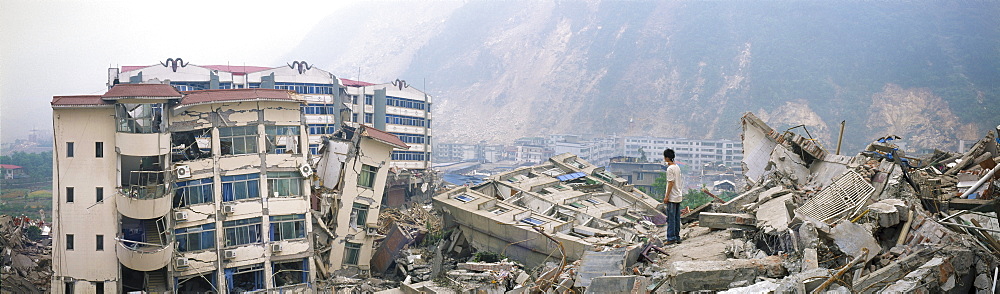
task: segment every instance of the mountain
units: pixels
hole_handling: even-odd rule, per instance
[[[313,30],[288,59],[304,59],[345,77],[373,81],[387,81],[399,78],[434,95],[434,125],[437,142],[510,142],[517,137],[554,133],[638,135],[697,138],[739,138],[739,115],[750,110],[776,128],[803,125],[826,146],[833,146],[842,120],[846,121],[845,150],[858,149],[874,138],[893,133],[908,139],[910,148],[955,148],[958,139],[976,140],[1000,121],[1000,17],[1000,1],[775,1],[478,1],[456,2],[366,2],[338,12]]]

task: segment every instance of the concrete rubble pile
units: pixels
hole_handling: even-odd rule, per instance
[[[46,227],[42,223],[22,217],[13,217],[5,215],[0,215],[0,277],[0,292],[7,293],[45,293],[49,287],[52,273],[51,266],[51,240],[45,236],[38,241],[34,241],[28,238],[27,230],[31,227]]]
[[[714,203],[694,211],[697,221],[684,230],[690,232],[697,227],[711,229],[710,234],[727,234],[724,260],[674,261],[667,265],[663,286],[673,291],[726,291],[730,293],[763,292],[785,293],[826,292],[848,293],[903,292],[991,293],[995,286],[1000,247],[996,214],[998,178],[996,172],[998,142],[993,131],[963,155],[940,151],[919,158],[907,156],[893,141],[900,139],[895,136],[880,138],[854,157],[832,154],[812,140],[789,131],[777,132],[749,112],[743,118],[744,174],[748,184],[741,195],[725,203]],[[676,255],[683,244],[666,251]]]
[[[658,293],[693,292],[756,293],[939,293],[992,293],[997,284],[1000,230],[996,215],[1000,176],[996,173],[1000,142],[993,131],[964,154],[939,151],[920,157],[907,156],[896,143],[897,136],[882,137],[854,156],[840,155],[823,148],[814,140],[789,131],[778,132],[750,113],[742,117],[745,185],[737,197],[693,209],[682,217],[681,244],[663,245],[665,216],[657,202],[617,177],[570,154],[559,155],[542,164],[494,175],[481,184],[453,189],[434,196],[432,217],[443,218],[436,227],[382,224],[384,235],[401,235],[405,246],[388,246],[395,254],[384,273],[401,282],[400,287],[380,293]],[[472,256],[485,253],[501,256],[501,260],[485,264],[471,263]],[[427,213],[424,208],[406,215]],[[391,243],[388,236],[381,247]]]

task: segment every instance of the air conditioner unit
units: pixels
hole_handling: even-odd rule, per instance
[[[183,268],[187,268],[189,265],[189,261],[187,258],[181,257],[176,259],[175,260],[175,268],[179,268],[177,269]]]
[[[277,243],[273,244],[271,244],[271,251],[274,252],[281,252],[283,249],[283,244]]]
[[[303,164],[299,166],[299,171],[303,177],[308,177],[312,175],[313,173],[312,167],[307,164]]]
[[[176,166],[175,172],[178,179],[183,179],[192,177],[191,176],[191,170],[190,166],[186,165],[178,165],[180,166]]]
[[[367,234],[370,235],[374,235],[378,234],[378,228],[372,227],[367,227]]]
[[[233,205],[224,205],[223,204],[222,209],[223,214],[234,214],[235,212],[235,206]]]
[[[232,259],[236,258],[236,251],[234,250],[225,250],[224,253],[224,259]]]
[[[188,218],[188,212],[184,211],[179,211],[181,212],[175,212],[174,215],[174,220],[177,221],[186,221]]]

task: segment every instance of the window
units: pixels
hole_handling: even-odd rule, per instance
[[[365,164],[362,168],[361,172],[358,177],[358,186],[369,188],[373,188],[377,172],[378,172],[378,168]]]
[[[532,217],[528,217],[523,219],[522,218],[521,222],[536,226],[541,225],[545,223],[546,222]]]
[[[192,205],[214,202],[213,191],[213,178],[205,178],[205,179],[177,182],[173,203],[174,207],[186,207]]]
[[[410,99],[394,97],[390,96],[386,98],[386,102],[388,106],[403,107],[407,108],[423,110],[428,109],[427,103],[422,101]]]
[[[425,144],[426,140],[426,136],[422,135],[411,134],[401,133],[391,133],[393,134],[400,138],[404,143]]]
[[[245,174],[247,175],[221,176],[222,186],[222,191],[223,201],[232,201],[246,199],[259,198],[259,174]]]
[[[364,113],[364,123],[369,124],[373,123],[374,120],[373,115],[372,113]]]
[[[331,124],[312,124],[307,127],[308,131],[308,134],[312,135],[333,134],[336,129],[335,125]]]
[[[392,115],[386,114],[386,123],[401,125],[406,125],[424,127],[426,124],[426,119],[418,117],[398,115]]]
[[[393,151],[391,155],[391,159],[395,161],[423,161],[427,158],[426,153],[422,152],[410,151]]]
[[[263,263],[236,268],[228,268],[223,271],[228,282],[228,293],[242,293],[265,288],[265,280]]]
[[[364,100],[364,104],[367,105],[373,105],[373,96],[371,95],[365,95]]]
[[[275,287],[280,287],[290,285],[306,283],[308,280],[308,259],[298,259],[289,261],[275,262],[271,265],[273,271],[272,275],[274,279],[273,282]]]
[[[333,104],[308,104],[302,107],[302,112],[305,114],[316,114],[331,115],[335,113],[335,108]]]
[[[120,103],[115,105],[116,111],[117,131],[128,133],[159,133],[161,128],[163,105],[159,103],[131,104]]]
[[[320,145],[318,144],[310,144],[309,146],[309,150],[310,154],[314,155],[318,155],[318,153],[320,149]]]
[[[589,198],[584,201],[589,202],[593,204],[600,204],[601,202],[601,201],[595,198]]]
[[[219,128],[221,150],[223,155],[233,155],[257,153],[257,130],[256,126],[253,125],[249,126]]]
[[[279,197],[292,197],[305,195],[302,192],[302,176],[297,172],[268,172],[268,181],[267,179],[270,195],[268,196]]]
[[[261,217],[253,218],[223,222],[223,226],[225,231],[225,243],[227,247],[262,242],[261,235]]]
[[[344,260],[343,264],[348,265],[357,265],[359,260],[360,252],[362,244],[358,243],[346,242],[345,247]]]
[[[300,128],[297,124],[296,126],[265,126],[267,153],[276,154],[290,153],[294,154],[298,154],[299,146]]]
[[[98,158],[103,158],[103,142],[95,142],[95,157]]]
[[[104,198],[103,195],[104,190],[103,187],[96,187],[95,192],[95,196],[97,204],[98,203],[102,202]]]
[[[188,252],[215,248],[215,237],[216,225],[214,222],[203,225],[194,227],[175,229],[175,236],[177,244],[177,248],[179,252]]]
[[[466,203],[476,199],[476,197],[463,194],[453,197],[458,200]]]
[[[69,203],[73,203],[74,201],[74,187],[66,187],[66,202]]]
[[[568,205],[575,208],[582,208],[586,207],[585,205],[578,202],[573,202]]]
[[[66,142],[66,157],[74,157],[74,142]]]
[[[508,212],[509,210],[505,208],[501,207],[496,207],[489,211],[491,212],[498,215]]]
[[[353,219],[351,223],[356,225],[363,228],[367,220],[368,215],[369,205],[358,203],[354,203],[353,206],[351,215]]]
[[[356,113],[352,113],[351,117],[351,121],[354,122],[358,122],[358,114]]]
[[[99,294],[101,294],[105,293],[104,286],[105,286],[103,281],[99,281],[97,282],[93,282],[95,288],[95,292]]]
[[[65,292],[63,293],[70,294],[75,294],[75,290],[74,288],[75,282],[71,281],[67,282],[65,282],[64,287]]]
[[[294,214],[292,215],[288,215],[270,216],[270,241],[276,241],[305,238],[305,214]]]
[[[96,240],[95,238],[96,244],[96,251],[104,251],[104,236],[102,235],[96,235]]]
[[[66,237],[66,250],[74,250],[74,235],[72,234],[67,234]]]

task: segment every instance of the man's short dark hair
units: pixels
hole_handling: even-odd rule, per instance
[[[672,149],[667,148],[669,149],[665,149],[663,153],[664,158],[668,158],[672,160],[676,159],[675,158],[675,151]]]

